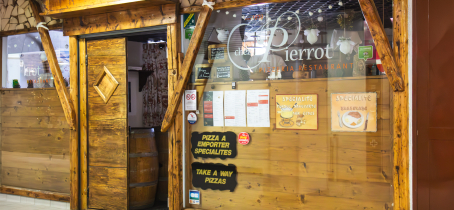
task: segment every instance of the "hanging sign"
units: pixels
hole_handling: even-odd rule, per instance
[[[243,145],[245,145],[249,144],[250,140],[250,135],[246,132],[242,132],[238,134],[238,142]]]
[[[331,127],[332,131],[343,132],[377,132],[377,93],[331,93]]]
[[[200,192],[196,190],[190,190],[189,193],[189,203],[192,204],[196,204],[196,205],[200,204]]]
[[[237,185],[237,170],[235,165],[231,164],[227,165],[211,163],[205,163],[193,162],[192,165],[192,183],[194,187],[200,188],[204,190],[208,189],[217,190],[230,190],[230,193],[234,191]]]
[[[196,24],[195,22],[195,18],[194,13],[189,13],[191,14],[185,14],[183,15],[184,21],[184,25],[183,23],[184,29],[187,29],[194,28]]]
[[[190,124],[195,124],[197,121],[197,116],[194,112],[190,112],[188,115],[187,119]]]
[[[359,46],[358,55],[359,59],[362,59],[367,60],[373,58],[373,46]]]
[[[305,94],[303,95],[276,95],[276,129],[290,129],[313,130],[318,130],[318,94]]]
[[[197,91],[195,90],[185,90],[185,110],[188,111],[193,111],[197,110]]]
[[[237,147],[236,134],[232,132],[206,132],[202,133],[194,132],[193,131],[191,139],[191,151],[195,159],[196,158],[218,158],[222,159],[231,158],[235,158],[237,155]]]

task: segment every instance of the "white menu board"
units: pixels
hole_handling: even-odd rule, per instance
[[[247,90],[247,127],[270,127],[269,98],[269,92],[268,88],[263,90]]]
[[[246,91],[244,90],[236,90],[234,91],[225,91],[224,108],[224,112],[225,126],[242,127],[246,127]]]

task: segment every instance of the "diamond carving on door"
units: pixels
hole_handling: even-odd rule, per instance
[[[106,66],[104,66],[104,71],[101,72],[96,79],[95,84],[94,82],[94,87],[97,92],[103,100],[106,104],[107,103],[113,94],[119,84],[118,82],[113,76]]]

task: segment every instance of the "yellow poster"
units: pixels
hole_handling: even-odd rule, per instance
[[[331,93],[331,127],[332,131],[339,132],[377,132],[377,93]]]
[[[306,94],[304,95],[276,95],[276,129],[290,129],[313,130],[318,130],[318,94]]]

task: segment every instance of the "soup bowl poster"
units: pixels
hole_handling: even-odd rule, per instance
[[[377,93],[373,92],[360,92],[358,93],[331,93],[331,130],[334,132],[377,132]]]

